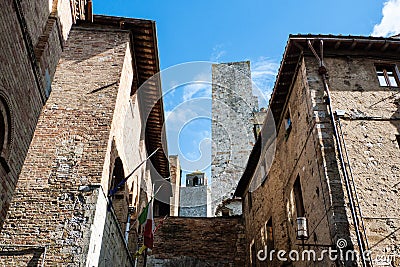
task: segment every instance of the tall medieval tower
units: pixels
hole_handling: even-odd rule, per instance
[[[255,142],[255,136],[253,132],[253,115],[258,109],[258,104],[257,97],[253,96],[250,68],[250,61],[240,62],[217,64],[212,65],[212,141],[213,139],[211,172],[212,180],[211,186],[212,204],[212,213],[214,213],[218,205],[223,201],[231,198],[244,169],[249,155]],[[241,204],[238,202],[236,209],[239,214],[241,213]]]
[[[209,204],[210,200],[210,192],[209,188],[207,184],[207,178],[204,172],[196,171],[186,175],[186,186],[180,188],[180,205],[179,216],[184,217],[211,217],[211,208]]]

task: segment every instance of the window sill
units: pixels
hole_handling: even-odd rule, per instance
[[[379,85],[380,88],[397,89],[397,90],[400,89],[400,86],[391,86],[383,85]]]

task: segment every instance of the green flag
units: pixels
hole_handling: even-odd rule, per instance
[[[151,199],[146,206],[142,211],[138,218],[139,224],[141,225],[145,223],[147,219],[147,217],[149,206],[152,200],[153,199]]]

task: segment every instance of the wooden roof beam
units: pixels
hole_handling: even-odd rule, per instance
[[[340,47],[341,43],[341,41],[337,41],[335,44],[334,49],[338,49]]]
[[[154,66],[149,65],[145,64],[138,64],[138,66],[139,74],[141,75],[147,70],[152,71],[151,76],[155,74],[156,72]],[[143,70],[143,72],[140,71]],[[147,71],[146,74],[148,73]]]
[[[358,43],[356,40],[353,40],[352,45],[351,43],[350,49],[353,50],[356,46]]]
[[[369,51],[371,48],[373,43],[371,42],[366,46],[365,51]]]
[[[301,46],[298,42],[294,41],[293,40],[293,44],[301,51],[305,50],[304,49],[303,46]]]
[[[387,42],[382,46],[381,50],[382,52],[386,50],[389,45],[389,43]]]
[[[285,61],[284,64],[287,65],[297,64],[298,60],[291,60],[289,61]]]
[[[292,76],[294,73],[294,71],[289,71],[291,72],[283,72],[282,71],[281,76]]]

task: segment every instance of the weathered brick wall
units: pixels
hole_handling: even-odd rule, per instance
[[[90,227],[93,223],[94,212],[96,211],[96,206],[98,194],[98,188],[85,193],[65,194],[62,198],[69,199],[73,199],[73,204],[68,204],[74,206],[74,214],[70,221],[66,224],[63,232],[67,239],[63,243],[62,253],[75,253],[75,264],[79,264],[79,262],[85,262],[85,255],[88,250],[88,242],[91,230]],[[8,248],[6,253],[2,253],[0,257],[0,264],[3,266],[39,266],[42,262],[49,263],[48,259],[47,248],[53,249],[49,247],[49,240],[44,240],[37,242],[22,243],[19,239],[19,242],[15,242],[9,243],[10,247]],[[19,231],[33,231],[37,233],[44,231],[50,237],[57,234],[43,229],[46,228],[39,225],[37,219],[30,212],[25,215],[33,220],[30,226],[25,226]],[[12,215],[20,219],[23,214]],[[33,247],[16,247],[20,245],[35,246]],[[81,242],[87,238],[86,244]],[[43,212],[37,211],[45,217]],[[46,247],[46,254],[44,248],[44,247]],[[54,255],[50,255],[52,258]],[[10,238],[9,234],[7,237]],[[61,258],[59,261],[62,262]]]
[[[27,28],[29,32],[32,37],[32,41],[34,45],[36,45],[42,32],[46,25],[47,20],[49,15],[52,10],[52,0],[39,0],[37,1],[21,1],[22,12],[23,12],[26,19],[29,23],[27,23]]]
[[[89,266],[133,266],[133,260],[129,253],[124,240],[124,236],[119,227],[119,223],[113,211],[107,208],[107,199],[103,190],[100,185],[90,186],[87,192],[82,192],[77,195],[78,199],[75,203],[75,211],[76,215],[70,223],[70,229],[74,234],[74,238],[69,239],[69,242],[76,242],[73,247],[67,245],[63,249],[63,253],[69,253],[78,255],[74,266],[83,266],[85,262]],[[3,266],[41,266],[42,263],[48,263],[47,258],[47,252],[48,244],[43,243],[36,246],[27,247],[9,246],[0,246],[2,250],[0,260]]]
[[[27,22],[27,29],[31,37],[34,47],[40,46],[40,42],[43,40],[43,36],[46,32],[46,28],[51,22],[51,17],[58,18],[59,28],[61,36],[60,36],[64,41],[67,40],[69,31],[72,25],[71,2],[70,0],[42,0],[30,1],[12,0],[20,2],[21,9]]]
[[[148,266],[198,266],[235,266],[240,267],[244,266],[244,258],[245,254],[244,247],[244,228],[241,217],[220,218],[182,218],[170,217],[165,220],[163,224],[155,234],[154,248],[148,258]],[[159,223],[160,219],[156,219],[156,225]]]
[[[61,38],[58,34],[60,30],[54,25],[48,29],[46,38],[42,38],[43,54],[35,54],[36,47],[39,43],[39,39],[45,30],[52,7],[52,1],[1,1],[0,6],[1,21],[0,26],[0,56],[1,60],[0,69],[1,73],[0,82],[0,94],[10,111],[11,121],[11,143],[3,152],[3,156],[11,171],[7,174],[1,169],[2,176],[0,208],[0,229],[2,225],[19,175],[42,107],[46,88],[48,89],[61,53],[63,39],[67,37],[72,22],[68,23],[68,19],[71,20],[71,14],[68,0],[58,1],[59,7],[55,16],[63,16],[60,20],[62,31]],[[37,61],[37,81],[35,77],[35,73],[29,53]],[[30,51],[25,38],[30,39]],[[26,23],[26,28],[23,27],[21,19]]]
[[[250,69],[250,62],[238,62],[232,63],[217,64],[213,65],[212,74],[212,139],[215,144],[212,151],[213,161],[211,167],[211,181],[212,215],[214,215],[216,207],[223,200],[231,197],[241,176],[255,140],[253,132],[253,117],[252,113],[258,109],[257,99],[252,93],[252,89]]]
[[[114,139],[127,173],[135,167],[133,163],[141,160],[123,150],[119,149],[130,135],[122,134],[135,126],[122,127],[119,123],[125,122],[126,117],[132,118],[129,94],[131,90],[132,72],[129,44],[129,32],[117,30],[97,30],[95,25],[90,29],[75,28],[71,33],[55,75],[52,94],[43,109],[16,190],[1,237],[2,242],[9,244],[17,244],[48,245],[46,265],[67,264],[80,265],[84,260],[90,232],[84,229],[92,218],[83,214],[85,202],[78,190],[78,186],[100,182],[107,191],[111,166],[109,158],[113,139]],[[133,144],[126,142],[127,148],[132,148]],[[133,151],[140,151],[138,143]],[[135,132],[131,135],[141,135]],[[139,142],[134,138],[132,142]],[[6,259],[2,264],[7,264]]]
[[[87,257],[83,258],[82,264],[85,261],[87,266],[133,266],[133,259],[130,254],[127,246],[124,240],[124,234],[119,226],[119,222],[115,213],[110,209],[108,209],[106,196],[102,188],[99,187],[94,189],[92,194],[95,198],[94,204],[90,214],[86,214],[90,219],[90,228],[86,229],[86,235],[90,235],[90,242],[86,248]]]

